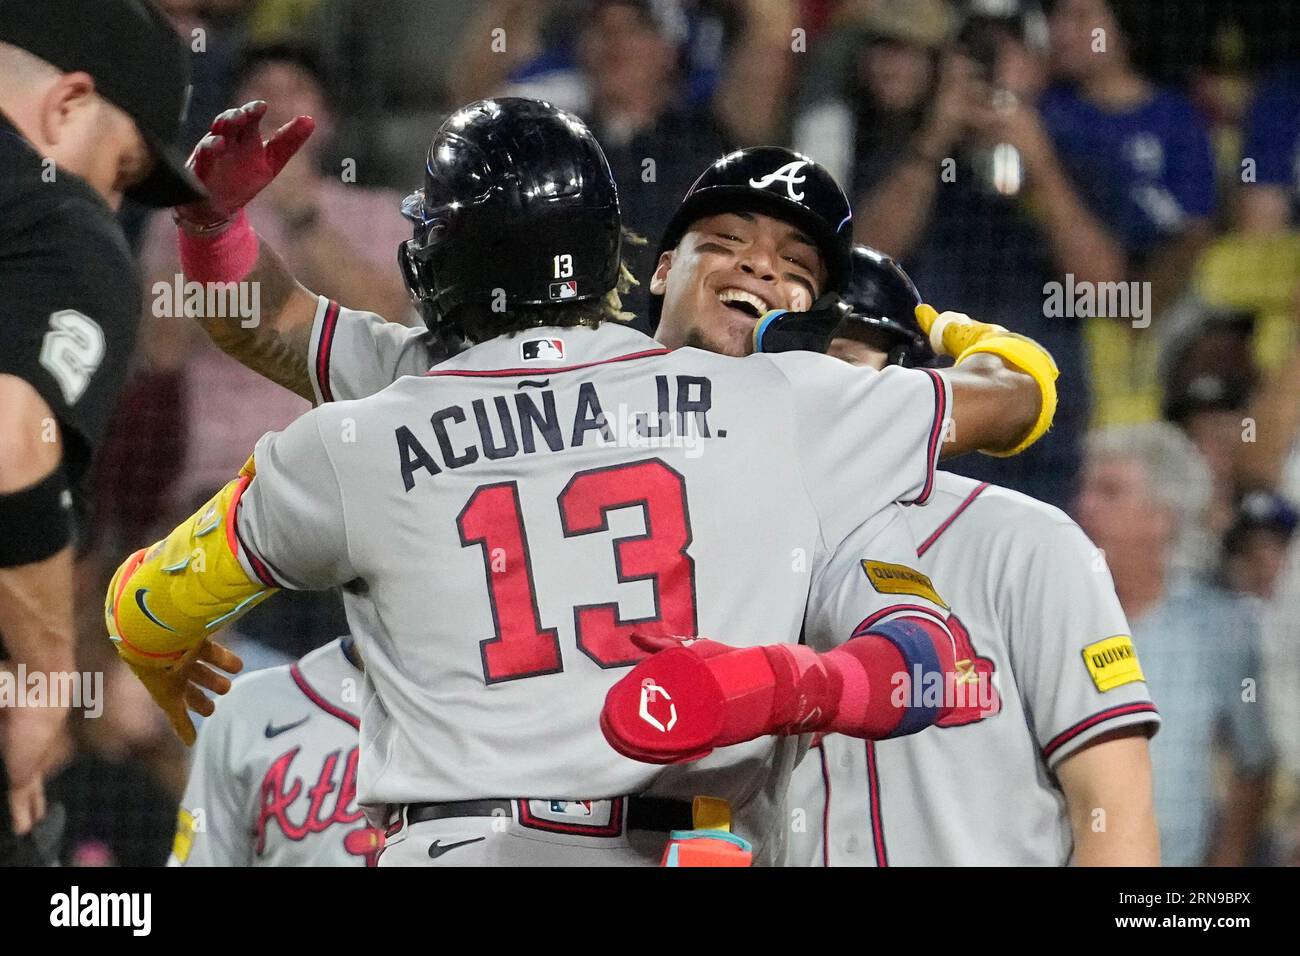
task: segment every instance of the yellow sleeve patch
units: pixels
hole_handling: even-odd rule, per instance
[[[922,597],[947,610],[949,606],[942,600],[928,576],[921,572],[905,565],[862,559],[861,564],[865,574],[874,589],[881,593],[892,594],[909,594]]]
[[[1145,680],[1131,637],[1127,635],[1116,635],[1087,646],[1082,651],[1084,662],[1095,685],[1101,693],[1129,683]]]
[[[183,807],[179,809],[177,829],[173,842],[172,853],[181,864],[186,863],[192,849],[195,830],[195,821],[193,815]]]

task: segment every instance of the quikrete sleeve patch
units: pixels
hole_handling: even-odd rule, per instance
[[[874,589],[881,593],[892,594],[909,594],[922,597],[947,610],[949,606],[942,600],[928,576],[919,571],[904,565],[870,560],[862,560],[861,565],[868,580]]]
[[[1082,652],[1084,662],[1095,685],[1101,693],[1129,683],[1145,680],[1131,637],[1127,635],[1116,635],[1086,646]]]

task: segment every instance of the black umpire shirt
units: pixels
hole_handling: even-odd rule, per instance
[[[110,207],[83,179],[47,163],[0,112],[0,374],[14,375],[30,383],[51,408],[59,423],[64,446],[64,467],[71,487],[80,487],[123,384],[141,309],[140,277],[131,251]]]
[[[41,395],[56,416],[63,442],[65,473],[77,503],[93,455],[122,387],[141,309],[140,277],[130,249],[109,205],[83,180],[47,162],[0,112],[0,373],[24,379]],[[0,864],[26,859],[32,842],[15,843],[11,837],[7,798],[8,778],[0,761]],[[10,411],[0,406],[0,422]],[[7,657],[0,637],[0,659]]]

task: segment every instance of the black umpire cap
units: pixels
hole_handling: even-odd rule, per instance
[[[152,0],[0,0],[0,40],[42,59],[64,72],[85,72],[93,76],[98,93],[129,115],[154,155],[156,164],[146,179],[126,192],[130,198],[145,205],[163,207],[185,204],[204,198],[207,193],[186,166],[187,155],[178,143],[183,117],[189,101],[189,53],[182,39]]]

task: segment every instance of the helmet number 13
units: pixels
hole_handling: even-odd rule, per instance
[[[560,279],[565,278],[571,278],[574,272],[572,254],[560,254],[553,257],[554,278]]]
[[[694,562],[686,551],[692,540],[684,477],[658,458],[575,473],[556,500],[565,538],[609,531],[608,512],[628,508],[641,508],[645,533],[613,539],[612,549],[619,582],[650,581],[653,591],[655,612],[647,618],[624,620],[615,601],[573,607],[577,647],[601,668],[627,667],[647,656],[629,638],[637,628],[684,636],[697,634]],[[477,487],[457,519],[462,546],[482,549],[496,635],[479,642],[485,679],[488,684],[563,671],[557,628],[543,626],[539,613],[530,552],[516,482],[509,481]]]

